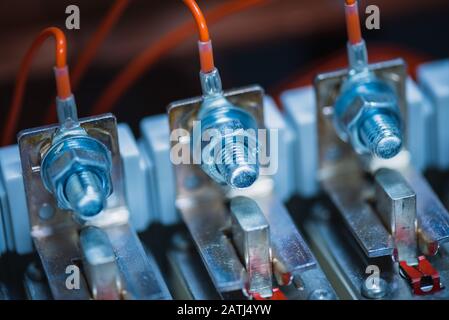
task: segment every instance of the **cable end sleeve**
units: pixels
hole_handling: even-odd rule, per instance
[[[63,67],[54,67],[55,81],[56,79],[57,94],[58,98],[62,99],[66,99],[72,95],[71,89],[70,78],[68,68],[67,66]]]

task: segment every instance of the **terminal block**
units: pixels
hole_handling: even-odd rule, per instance
[[[157,266],[138,238],[129,220],[129,208],[126,201],[122,161],[120,157],[116,121],[114,115],[106,114],[78,120],[73,117],[65,117],[61,124],[22,131],[19,136],[20,155],[29,216],[31,237],[39,257],[43,276],[40,282],[28,276],[25,280],[25,285],[31,297],[40,299],[47,293],[46,298],[55,299],[169,299],[170,295]],[[79,273],[79,287],[74,290],[65,280],[71,270]],[[68,130],[64,136],[60,136],[62,130]]]

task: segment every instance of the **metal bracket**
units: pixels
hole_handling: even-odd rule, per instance
[[[57,125],[30,129],[20,132],[18,136],[22,168],[32,236],[37,251],[40,257],[54,299],[89,299],[93,296],[90,288],[96,287],[94,283],[87,284],[86,278],[97,279],[92,275],[85,277],[81,275],[79,290],[71,290],[66,285],[66,268],[71,265],[77,265],[81,263],[84,255],[80,247],[80,225],[72,219],[70,212],[59,209],[53,196],[44,188],[40,175],[40,164],[43,156],[49,147]],[[123,285],[122,298],[141,299],[158,299],[170,297],[167,289],[161,278],[157,267],[148,256],[134,231],[128,223],[129,214],[125,198],[123,182],[123,171],[118,144],[116,120],[112,113],[88,118],[81,119],[80,124],[90,136],[100,141],[110,150],[112,157],[112,176],[113,192],[107,201],[105,209],[87,225],[102,228],[108,237],[117,261],[118,268]],[[88,267],[84,272],[89,272]]]
[[[339,167],[343,166],[350,170],[354,166],[359,167],[360,157],[353,152],[351,146],[339,139],[336,133],[332,122],[333,108],[336,100],[340,93],[341,87],[348,76],[348,69],[343,69],[332,72],[319,74],[315,79],[314,83],[319,119],[319,148],[320,170],[333,171],[337,172],[341,171]],[[405,62],[401,59],[396,59],[368,65],[369,69],[380,79],[391,85],[397,94],[400,109],[403,119],[407,119],[406,97],[405,92],[406,70]],[[362,160],[369,163],[372,159],[371,155],[362,158]],[[338,158],[335,157],[338,153]]]
[[[175,166],[177,189],[177,196],[176,205],[191,234],[200,255],[218,292],[223,296],[235,291],[242,291],[246,288],[245,280],[247,273],[227,233],[230,225],[230,215],[225,203],[231,198],[238,195],[244,195],[256,200],[267,220],[270,230],[273,261],[278,261],[277,265],[283,267],[275,267],[273,272],[283,273],[278,278],[289,279],[298,276],[298,272],[316,267],[315,259],[291,220],[288,213],[279,200],[273,194],[273,183],[269,177],[260,177],[253,186],[237,194],[231,190],[218,186],[200,169],[199,165],[189,164],[180,164]],[[257,85],[225,92],[224,95],[235,105],[241,107],[252,114],[256,118],[259,128],[264,128],[263,113],[263,90]],[[168,107],[170,130],[183,129],[187,132],[192,132],[192,123],[196,118],[202,100],[201,96],[172,103]],[[188,135],[171,144],[182,143],[188,149],[191,142]]]
[[[389,168],[398,170],[416,194],[419,246],[424,254],[436,254],[439,244],[449,238],[449,214],[442,205],[423,177],[412,168],[407,150],[403,151],[393,159],[383,160],[370,156],[360,156],[353,152],[350,146],[339,139],[332,124],[333,106],[340,92],[341,85],[347,77],[347,69],[318,75],[315,80],[315,87],[319,118],[319,179],[324,189],[335,203],[350,230],[368,257],[375,257],[393,254],[394,245],[391,236],[371,206],[370,201],[374,199],[374,189],[372,183],[366,174],[373,175],[378,168]],[[405,93],[406,70],[404,60],[397,59],[369,65],[370,70],[379,78],[390,84],[396,91],[399,98],[399,104],[403,118],[407,120]]]

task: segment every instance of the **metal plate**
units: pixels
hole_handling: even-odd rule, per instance
[[[330,197],[342,216],[348,228],[364,252],[369,257],[390,256],[393,254],[394,246],[393,240],[383,224],[370,205],[369,205],[364,197],[364,190],[369,191],[366,181],[362,179],[358,179],[357,175],[341,175],[328,178],[323,183],[323,188]]]
[[[240,194],[249,197],[257,201],[269,223],[272,253],[274,259],[280,262],[284,271],[296,279],[295,284],[304,289],[302,281],[308,281],[306,285],[308,289],[317,289],[316,285],[328,288],[332,297],[333,291],[304,241],[291,220],[286,210],[274,194],[272,178],[260,177],[252,187],[236,192],[227,188],[222,188],[213,182],[203,172],[198,165],[176,165],[175,169],[177,182],[177,207],[192,236],[193,240],[213,282],[222,297],[227,293],[244,289],[246,272],[227,234],[227,230],[230,225],[230,215],[225,206],[226,201]],[[263,128],[263,92],[261,88],[256,86],[226,92],[225,96],[235,105],[240,106],[253,114],[258,121],[259,128]],[[201,97],[171,103],[169,109],[170,130],[182,128],[190,132],[192,122],[195,118],[201,103]],[[306,274],[312,274],[316,281],[309,279]],[[190,143],[186,138],[183,142],[188,147]]]
[[[81,265],[82,255],[79,246],[79,233],[80,227],[72,218],[71,213],[58,209],[53,197],[43,186],[40,176],[40,165],[42,154],[47,150],[57,126],[49,126],[22,131],[19,135],[19,143],[24,181],[31,226],[31,234],[37,251],[39,255],[54,299],[90,299],[91,295],[83,274],[80,275],[80,290],[71,290],[67,288],[66,283],[67,276],[66,269],[69,265]],[[124,286],[123,299],[169,299],[170,295],[154,261],[148,256],[134,231],[128,224],[129,214],[125,198],[123,182],[123,172],[118,143],[116,121],[115,117],[110,114],[80,119],[80,125],[93,137],[104,143],[111,152],[112,158],[112,174],[113,194],[108,198],[105,210],[88,224],[102,228],[106,232],[114,250]],[[51,206],[55,213],[49,218],[44,218],[39,215],[39,210],[44,206]]]
[[[344,223],[338,215],[334,215],[332,211],[326,218],[312,216],[301,222],[304,227],[305,234],[320,263],[333,285],[339,297],[346,300],[359,299],[367,299],[361,294],[361,289],[370,273],[366,273],[367,266],[372,265],[379,267],[380,271],[380,275],[388,284],[388,293],[380,299],[388,300],[426,300],[449,299],[449,292],[446,288],[435,294],[424,296],[419,296],[413,295],[411,287],[404,278],[400,276],[397,263],[394,263],[390,257],[367,258],[366,256],[352,239],[347,237]],[[437,255],[429,259],[434,267],[439,271],[442,284],[446,286],[449,284],[449,257],[447,251],[442,250]]]
[[[319,123],[318,138],[319,136],[319,151],[320,171],[325,171],[320,174],[326,175],[341,171],[343,166],[347,171],[358,169],[360,159],[355,153],[350,145],[342,141],[338,137],[333,126],[332,120],[333,108],[335,102],[340,93],[341,86],[348,75],[348,70],[345,69],[332,72],[320,74],[315,78],[315,90]],[[405,95],[406,66],[402,58],[368,65],[370,70],[380,79],[385,81],[393,87],[398,97],[399,106],[403,119],[407,119],[407,112]],[[364,161],[370,162],[372,158],[369,156],[362,159]]]

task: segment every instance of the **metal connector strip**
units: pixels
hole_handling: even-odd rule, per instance
[[[386,168],[382,168],[375,173],[376,189],[376,200],[377,210],[394,239],[397,261],[404,261],[409,265],[416,265],[418,262],[417,225],[416,210],[416,194],[398,171]]]

